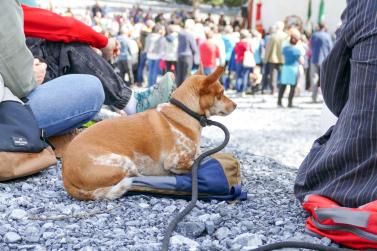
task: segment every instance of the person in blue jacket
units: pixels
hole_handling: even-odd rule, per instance
[[[290,91],[288,99],[288,106],[289,108],[293,107],[293,99],[295,91],[295,87],[296,87],[299,74],[299,65],[304,63],[304,59],[301,50],[297,46],[298,41],[299,43],[300,35],[298,31],[296,32],[292,32],[290,39],[289,44],[283,47],[282,52],[284,59],[284,63],[282,67],[280,78],[279,80],[280,86],[278,97],[278,106],[282,106],[282,99],[287,86],[290,85]]]

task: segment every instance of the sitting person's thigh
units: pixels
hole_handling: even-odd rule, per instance
[[[92,119],[100,109],[104,101],[104,93],[103,88],[99,79],[91,75],[77,74],[72,74],[60,77],[45,83],[36,88],[27,98],[30,106],[37,120],[39,127],[44,130],[47,136],[59,135],[78,127]]]

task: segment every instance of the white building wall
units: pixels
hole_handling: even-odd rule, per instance
[[[265,28],[267,29],[277,21],[284,20],[286,16],[295,15],[300,16],[305,23],[307,18],[308,0],[262,0],[262,21]],[[346,4],[346,0],[325,0],[325,21],[328,27],[330,32],[334,32],[340,22],[340,18],[341,14],[345,8]],[[317,24],[320,0],[312,0],[312,19],[313,24]],[[256,7],[254,7],[254,18],[255,16]],[[256,0],[254,0],[254,2],[259,2]]]

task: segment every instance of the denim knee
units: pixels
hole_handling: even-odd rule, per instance
[[[104,102],[105,98],[105,94],[100,80],[96,77],[92,75],[87,75],[81,74],[85,77],[82,77],[82,81],[80,84],[80,90],[82,94],[84,99],[92,104],[93,110],[97,111],[98,112],[101,108]]]

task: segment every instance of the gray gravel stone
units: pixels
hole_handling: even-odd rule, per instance
[[[21,232],[23,239],[29,242],[38,242],[40,239],[40,231],[39,227],[38,227],[34,225],[29,225],[31,226],[27,226],[23,232]]]
[[[251,249],[256,248],[263,244],[262,239],[258,235],[250,233],[243,233],[235,238],[232,242],[232,248],[236,246],[241,246],[243,250],[244,249],[247,250]]]
[[[18,233],[14,232],[10,232],[6,233],[4,237],[5,241],[5,242],[9,243],[13,243],[18,242],[21,240],[21,236]]]
[[[215,237],[219,240],[221,240],[225,238],[229,235],[230,235],[231,231],[230,232],[229,228],[225,227],[220,227],[222,228],[217,229],[214,235],[215,235]]]
[[[176,206],[172,205],[165,207],[164,212],[171,213],[172,213],[178,208]]]
[[[42,236],[44,240],[45,239],[49,239],[54,237],[55,235],[55,233],[53,232],[44,232]]]
[[[33,186],[28,183],[23,183],[22,186],[22,190],[29,190],[33,189]]]
[[[25,210],[21,209],[14,209],[9,216],[9,218],[17,220],[19,220],[23,219],[27,217],[27,212]]]
[[[201,235],[205,230],[206,229],[205,224],[198,222],[182,222],[178,224],[176,231],[181,234],[187,237],[197,237]]]
[[[214,234],[215,229],[215,225],[213,221],[207,221],[206,223],[205,221],[205,226],[207,233],[211,235],[213,232]]]
[[[178,247],[187,246],[185,247],[190,249],[188,250],[197,250],[200,244],[195,241],[181,235],[173,235],[171,239],[171,246],[174,247],[175,245],[176,249]]]

